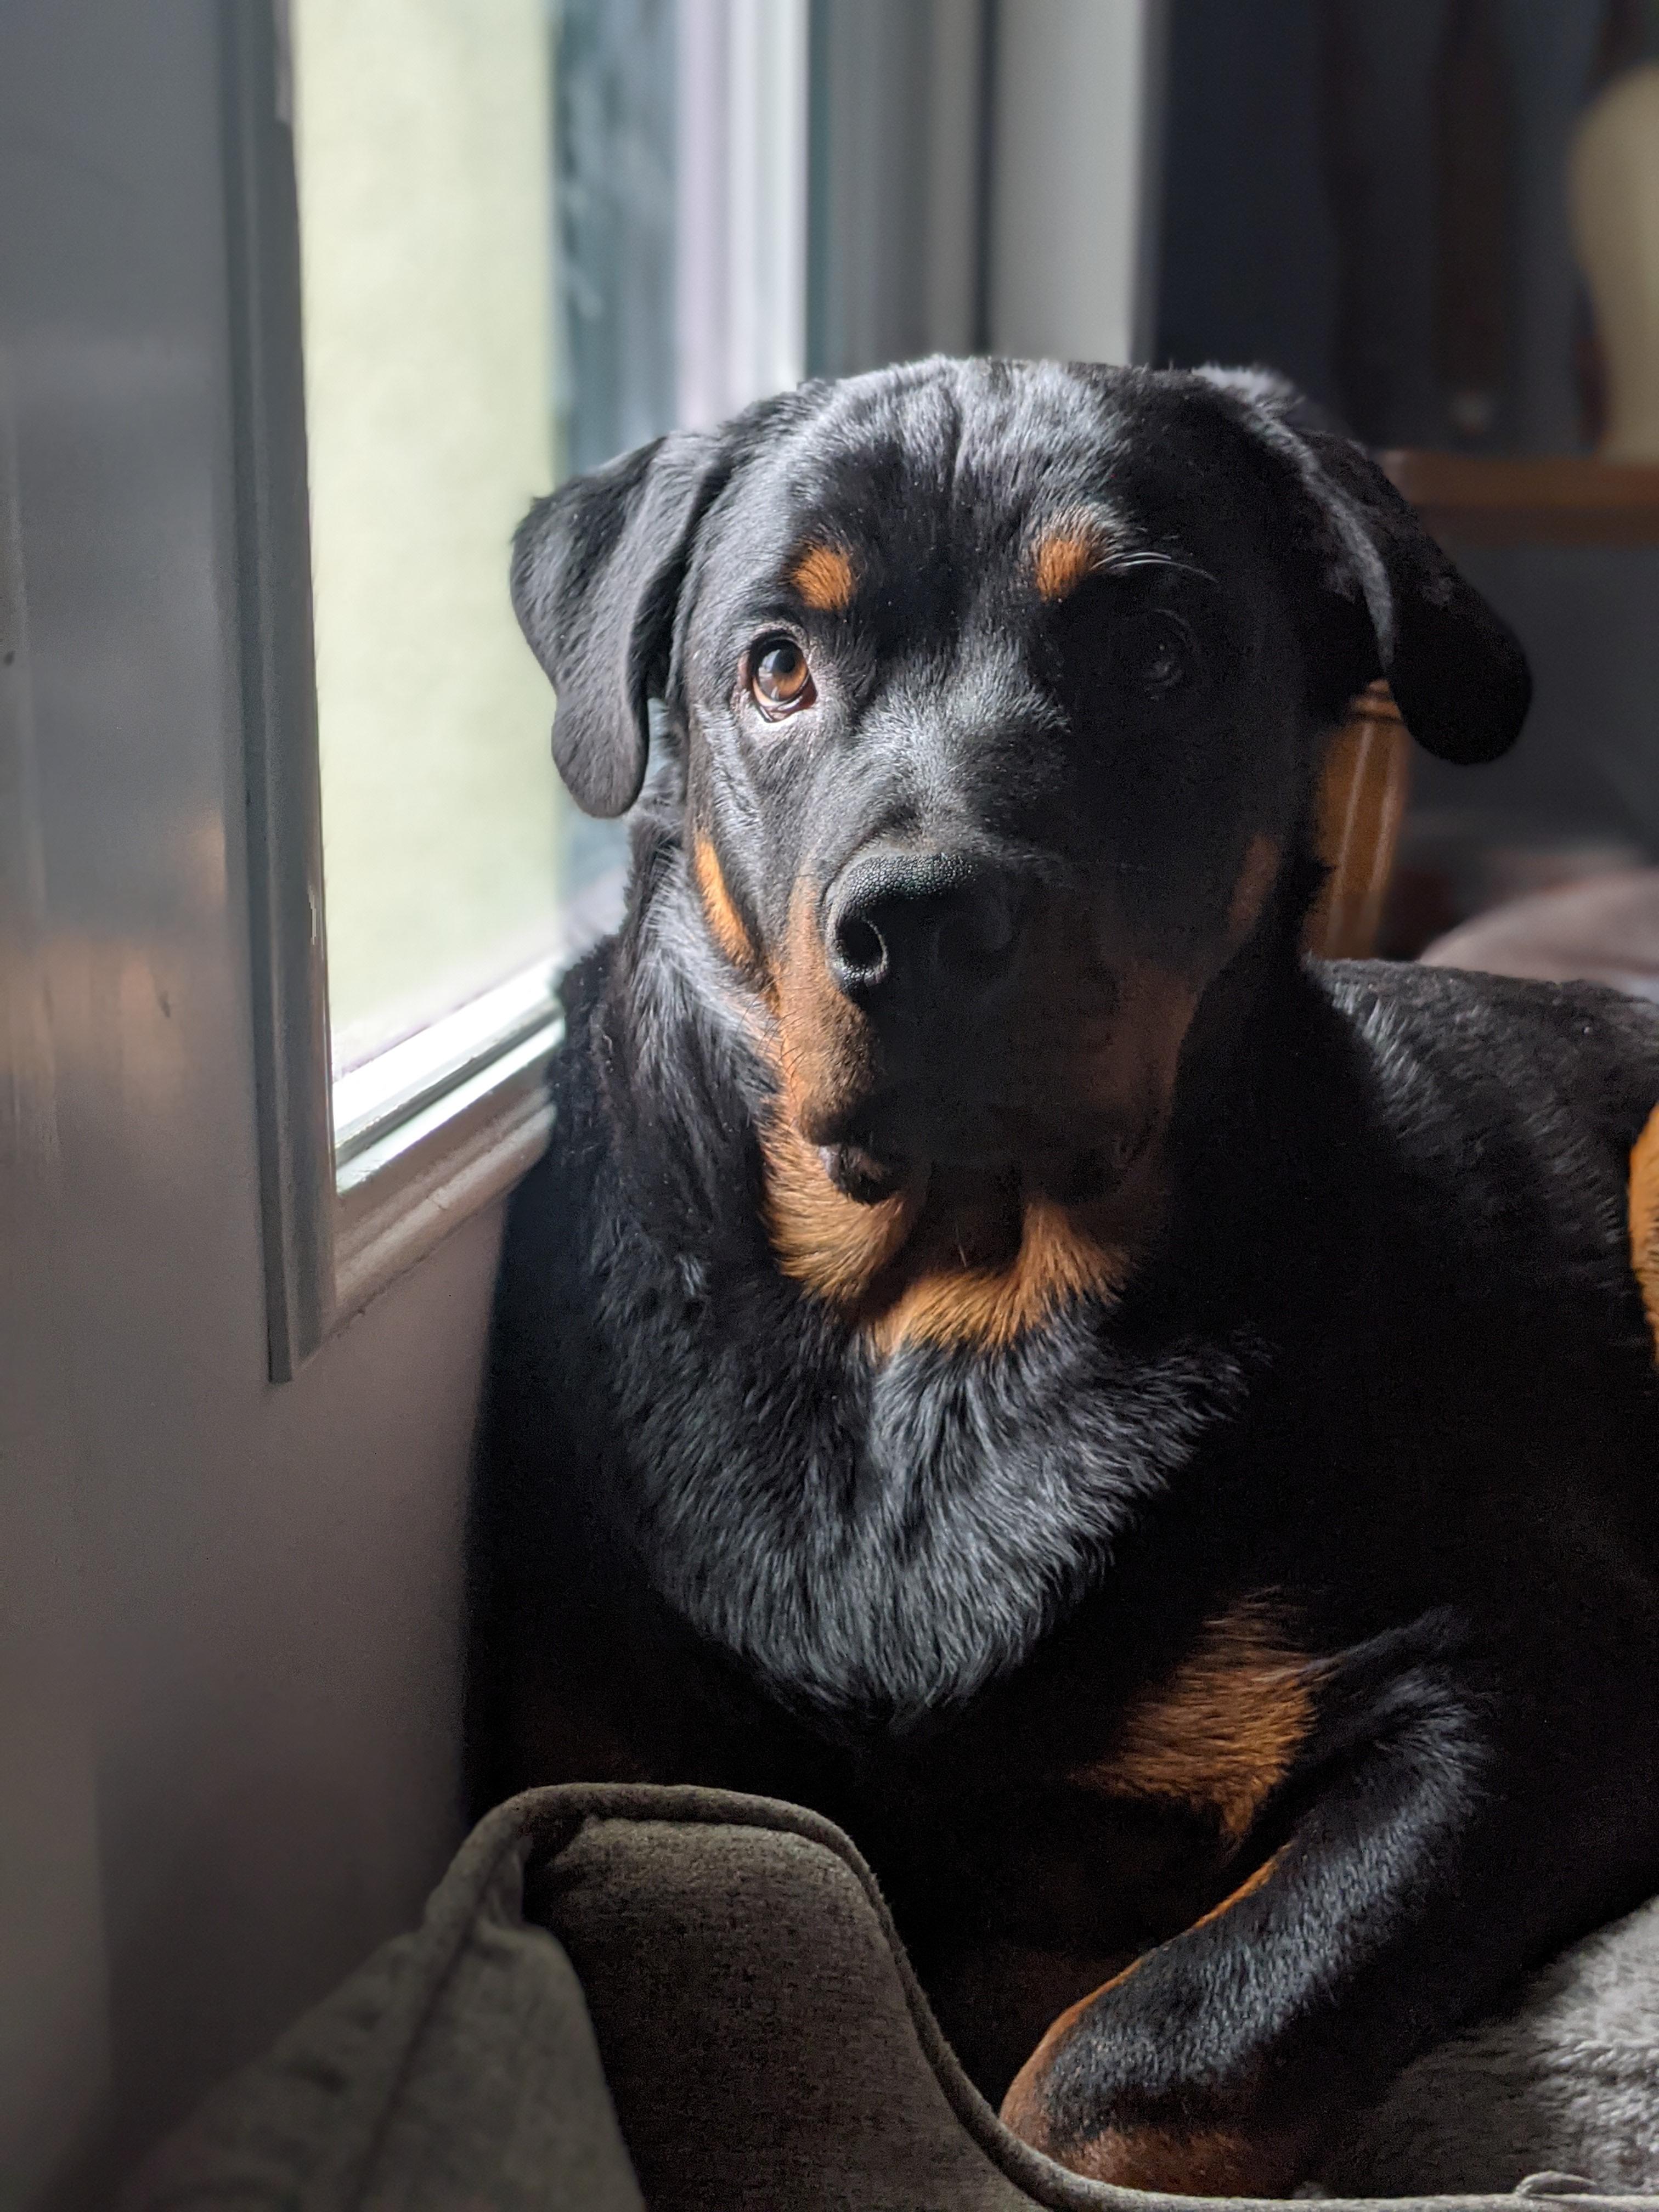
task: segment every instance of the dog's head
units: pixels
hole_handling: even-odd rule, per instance
[[[705,929],[738,987],[764,1008],[787,1117],[842,1192],[877,1201],[934,1167],[1008,1176],[1064,1206],[1112,1190],[1156,1145],[1194,1008],[1249,939],[1267,928],[1293,933],[1322,738],[1366,683],[1386,675],[1413,733],[1445,757],[1488,759],[1516,736],[1530,691],[1520,649],[1358,448],[1299,423],[1294,395],[1261,379],[991,362],[933,362],[788,394],[712,433],[675,434],[565,486],[532,512],[516,542],[513,587],[521,624],[558,691],[553,747],[571,793],[590,813],[619,814],[640,791],[653,698],[684,754],[684,848]]]

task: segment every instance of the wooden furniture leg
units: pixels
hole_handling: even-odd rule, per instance
[[[1410,739],[1386,683],[1377,682],[1354,700],[1348,720],[1331,738],[1319,801],[1317,830],[1320,851],[1333,872],[1309,921],[1305,941],[1309,952],[1323,958],[1370,957],[1374,954],[1409,788]]]

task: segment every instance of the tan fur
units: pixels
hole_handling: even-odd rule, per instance
[[[915,1194],[900,1194],[866,1206],[847,1197],[830,1182],[817,1156],[785,1113],[775,1116],[763,1133],[767,1229],[781,1271],[841,1309],[858,1307],[902,1248],[916,1219],[917,1199]]]
[[[693,866],[705,915],[715,943],[733,964],[752,973],[757,965],[752,944],[726,883],[720,862],[709,839],[700,832],[694,840]]]
[[[851,556],[842,548],[830,544],[817,544],[808,546],[798,555],[789,571],[791,583],[805,605],[813,611],[840,613],[849,608],[856,590],[856,574]]]
[[[1237,1905],[1265,1886],[1275,1872],[1285,1847],[1281,1847],[1258,1867],[1227,1896],[1194,1921],[1185,1933],[1192,1933],[1219,1920]]]
[[[1032,552],[1033,574],[1040,597],[1052,602],[1063,599],[1100,568],[1110,547],[1104,526],[1091,517],[1072,517],[1051,527],[1038,538]]]
[[[1253,2134],[1240,2129],[1182,2129],[1151,2125],[1109,2128],[1074,2145],[1055,2143],[1042,2107],[1028,2107],[1023,2100],[1018,2106],[1004,2101],[1003,2121],[1021,2138],[1082,2177],[1125,2188],[1192,2196],[1256,2197],[1286,2194],[1297,2179],[1306,2146],[1302,2139],[1278,2128]]]
[[[873,1350],[884,1357],[909,1341],[1000,1349],[1077,1294],[1113,1296],[1127,1277],[1127,1254],[1095,1239],[1059,1206],[1036,1197],[1018,1209],[1012,1252],[975,1264],[945,1266],[937,1256],[944,1245],[969,1250],[995,1242],[979,1208],[928,1202],[926,1181],[870,1206],[848,1198],[830,1182],[820,1159],[785,1113],[778,1115],[763,1134],[768,1232],[782,1271],[856,1320]]]
[[[865,1018],[837,987],[828,971],[817,915],[817,887],[803,879],[792,896],[782,957],[773,969],[769,994],[777,1021],[777,1054],[786,1100],[810,1146],[816,1141],[811,1118],[867,1082],[875,1048],[874,1035]]]
[[[1176,2130],[1153,2126],[1108,2130],[1076,2146],[1055,2147],[1047,2107],[1048,2076],[1066,2037],[1091,2007],[1129,1978],[1145,1962],[1146,1954],[1056,2017],[1013,2080],[1003,2100],[1000,2117],[1014,2133],[1079,2173],[1123,2186],[1201,2194],[1267,2194],[1295,2180],[1303,2146],[1274,2131]],[[1275,1853],[1184,1933],[1190,1934],[1218,1920],[1268,1883],[1282,1854]]]
[[[1659,1110],[1657,1107],[1646,1122],[1630,1155],[1628,1185],[1628,1224],[1631,1263],[1639,1285],[1647,1321],[1659,1357]]]
[[[1216,1817],[1224,1839],[1237,1843],[1247,1834],[1266,1799],[1286,1776],[1312,1722],[1314,1680],[1306,1658],[1289,1644],[1270,1606],[1245,1601],[1208,1626],[1194,1650],[1128,1707],[1110,1753],[1072,1778],[1106,1796],[1170,1802],[1197,1808]]]
[[[1003,1349],[1073,1297],[1090,1293],[1108,1299],[1120,1292],[1130,1270],[1127,1253],[1097,1243],[1061,1207],[1047,1199],[1033,1198],[1024,1206],[1018,1248],[1006,1264],[927,1272],[906,1285],[886,1310],[871,1318],[866,1331],[873,1347],[886,1355],[908,1342],[969,1346],[989,1351]]]
[[[781,1080],[779,1113],[763,1140],[769,1231],[782,1270],[854,1319],[878,1357],[915,1342],[1001,1350],[1079,1295],[1111,1298],[1121,1292],[1161,1192],[1150,1162],[1131,1191],[1097,1205],[1066,1208],[1036,1190],[1022,1193],[970,1175],[925,1178],[916,1190],[872,1209],[846,1197],[830,1182],[816,1148],[817,1127],[829,1127],[838,1102],[868,1088],[876,1066],[874,1030],[834,982],[826,968],[813,885],[803,882],[793,899],[783,951],[764,994],[776,1023],[771,1048]],[[1081,1115],[1113,1112],[1127,1072],[1133,1091],[1167,1098],[1197,994],[1186,980],[1140,963],[1119,963],[1108,1012],[1095,1011],[1086,987],[1076,1006],[1034,992],[1024,1002],[1031,1035],[1025,1058],[1070,1084]],[[1035,956],[1039,974],[1064,978],[1085,972],[1091,939],[1082,916],[1054,913]],[[1065,1039],[1063,1062],[1053,1040]]]

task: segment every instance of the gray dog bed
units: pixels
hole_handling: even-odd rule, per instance
[[[939,2034],[866,1866],[838,1829],[796,1807],[697,1790],[576,1786],[529,1793],[491,1814],[465,1845],[416,1930],[387,1946],[156,2154],[125,2195],[126,2212],[1026,2212],[1026,2208],[1200,2207],[1217,2201],[1157,2198],[1079,2180],[1012,2138],[969,2085]],[[1532,2199],[1659,2207],[1659,1903],[1593,1938],[1533,1981],[1512,2011],[1420,2060],[1325,2178],[1335,2203],[1460,2192],[1472,2212],[1522,2185]]]

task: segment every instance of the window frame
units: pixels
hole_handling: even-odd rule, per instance
[[[497,1029],[479,1026],[474,1006],[423,1030],[427,1063],[337,1136],[331,1052],[299,261],[300,246],[286,0],[234,0],[221,15],[238,630],[248,824],[248,899],[253,1051],[270,1379],[289,1380],[333,1332],[467,1217],[508,1188],[544,1148],[553,1120],[544,1078],[561,1031],[551,966],[540,969],[541,988],[521,987]]]

